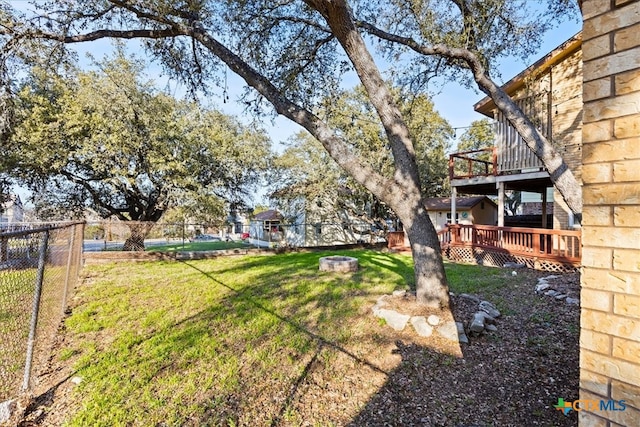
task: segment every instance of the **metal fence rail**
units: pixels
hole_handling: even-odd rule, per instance
[[[76,283],[81,265],[83,229],[85,223],[69,223],[65,224],[39,224],[39,229],[31,225],[10,231],[0,230],[0,402],[12,399],[36,385],[33,381],[46,366],[52,341],[66,310],[68,296]]]

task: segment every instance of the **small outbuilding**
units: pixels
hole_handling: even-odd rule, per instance
[[[467,197],[456,197],[456,223],[469,225],[473,224],[480,225],[496,225],[498,218],[498,208],[496,203],[486,196],[471,196]],[[425,205],[436,231],[440,231],[448,224],[452,224],[451,211],[451,198],[445,197],[439,198],[430,198],[425,201]]]

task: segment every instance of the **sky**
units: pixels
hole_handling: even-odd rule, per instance
[[[433,98],[436,109],[442,117],[446,119],[452,127],[456,128],[456,134],[458,138],[471,123],[484,117],[473,110],[473,105],[485,96],[477,90],[467,88],[453,82],[447,82]],[[547,33],[537,52],[526,61],[511,59],[504,60],[498,66],[498,70],[502,78],[497,83],[504,83],[575,34],[581,29],[581,21],[576,22],[570,21],[562,24],[557,28]],[[228,88],[227,92],[229,97],[228,101],[223,102],[221,89],[206,100],[214,107],[228,114],[239,116],[244,122],[249,122],[250,118],[245,114],[241,103],[236,102],[244,87],[244,82],[230,71],[227,76]],[[275,120],[265,119],[263,126],[273,141],[276,151],[282,151],[282,142],[303,129],[300,126],[279,115]],[[92,54],[98,61],[111,50],[111,42],[106,39],[94,42],[71,45],[77,52],[82,66],[90,63],[86,53]],[[167,78],[163,77],[159,66],[151,64],[147,71],[149,78],[155,80],[160,88],[167,87]],[[169,81],[170,86],[176,94],[184,94],[184,89]],[[357,78],[352,74],[345,85],[357,83]],[[372,52],[381,69],[384,67],[384,61]],[[28,195],[24,190],[16,189],[24,201]],[[135,42],[129,42],[130,50],[135,51],[139,45]],[[13,5],[22,4],[26,6],[26,2],[13,1]],[[451,145],[456,146],[456,141]]]
[[[439,114],[447,120],[451,126],[459,130],[455,133],[459,136],[473,121],[486,117],[473,111],[473,105],[485,96],[477,90],[467,88],[454,82],[447,82],[432,99]],[[537,52],[526,61],[510,58],[503,61],[498,65],[498,70],[502,78],[496,81],[501,84],[509,80],[530,65],[560,45],[581,30],[582,21],[574,22],[570,21],[562,24],[557,28],[547,33]],[[203,100],[225,113],[242,117],[246,123],[251,119],[244,114],[242,104],[236,101],[244,90],[244,81],[229,71],[227,76],[229,101],[222,102],[222,88],[215,92],[208,98]],[[298,125],[279,115],[274,121],[267,117],[263,123],[274,144],[277,152],[279,144],[303,129]],[[78,52],[81,63],[89,63],[86,54],[90,53],[97,59],[111,50],[111,42],[107,40],[100,40],[95,42],[70,45]],[[148,71],[149,78],[155,80],[160,88],[164,88],[167,84],[167,78],[161,76],[161,70],[158,65],[150,64]],[[346,76],[345,87],[358,83],[355,73]],[[185,90],[174,83],[169,83],[177,95],[184,94]],[[383,60],[372,51],[381,69],[385,66]],[[136,41],[129,42],[129,46],[135,46],[139,46]]]

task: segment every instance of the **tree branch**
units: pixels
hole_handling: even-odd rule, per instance
[[[357,25],[369,33],[384,40],[403,45],[422,55],[430,56],[435,55],[462,60],[468,65],[480,90],[489,96],[504,115],[509,122],[519,133],[526,144],[543,163],[549,172],[552,182],[557,186],[569,208],[576,214],[582,213],[582,201],[580,185],[564,160],[537,128],[534,124],[502,88],[495,83],[488,75],[484,66],[476,54],[467,49],[459,48],[454,48],[441,44],[426,46],[419,43],[412,38],[401,36],[384,31],[367,22],[358,21]]]

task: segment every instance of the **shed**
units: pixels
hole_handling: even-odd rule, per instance
[[[470,196],[466,197],[456,197],[456,222],[459,224],[496,225],[498,217],[498,207],[488,196]],[[451,223],[451,197],[442,197],[440,198],[430,198],[425,200],[425,206],[428,212],[429,216],[437,231],[442,230],[446,225]]]

